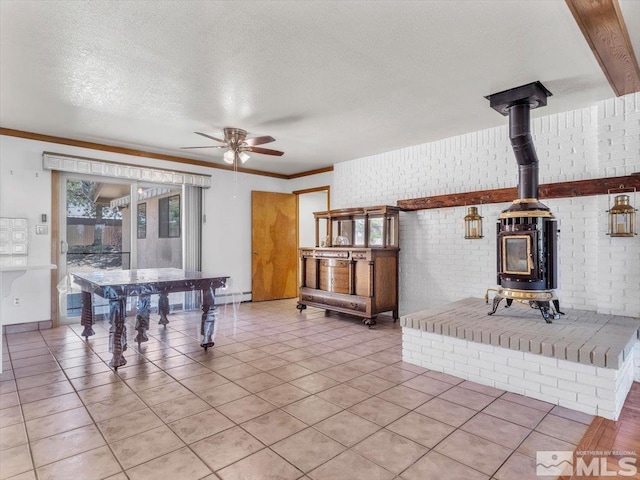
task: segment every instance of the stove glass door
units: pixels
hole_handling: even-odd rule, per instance
[[[502,257],[503,273],[519,275],[532,275],[533,263],[531,253],[531,236],[527,235],[512,235],[502,237]]]

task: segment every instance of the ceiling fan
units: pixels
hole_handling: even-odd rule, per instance
[[[181,147],[181,149],[228,148],[224,155],[224,161],[230,165],[237,164],[238,160],[243,164],[250,158],[248,152],[270,155],[282,156],[284,152],[276,150],[259,147],[256,146],[276,141],[273,137],[269,136],[246,138],[247,133],[245,130],[237,128],[223,128],[224,139],[220,139],[204,133],[198,132],[194,133],[222,144],[222,145],[199,146],[189,147]]]

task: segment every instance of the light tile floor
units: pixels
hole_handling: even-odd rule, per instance
[[[115,373],[108,367],[108,323],[96,324],[96,335],[84,343],[79,325],[3,336],[3,372],[0,376],[0,479],[140,479],[313,479],[317,480],[430,479],[535,479],[536,450],[574,450],[593,417],[463,380],[401,362],[401,328],[388,317],[379,317],[377,326],[369,330],[357,319],[311,308],[298,313],[294,300],[241,304],[234,322],[230,306],[220,317],[215,347],[205,352],[199,345],[199,312],[173,314],[166,329],[152,321],[148,342],[139,348],[131,342],[125,356],[129,362]]]

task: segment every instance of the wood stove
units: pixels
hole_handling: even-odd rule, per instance
[[[530,110],[546,104],[546,100],[551,94],[539,81],[487,96],[491,107],[500,113],[509,116],[509,136],[519,168],[518,198],[500,214],[497,224],[497,282],[500,286],[493,300],[493,310],[488,314],[493,316],[502,300],[506,298],[506,306],[510,307],[514,300],[539,310],[546,322],[551,323],[551,319],[557,319],[562,313],[559,308],[559,301],[553,290],[557,287],[557,222],[547,206],[538,201],[538,161],[530,133]]]

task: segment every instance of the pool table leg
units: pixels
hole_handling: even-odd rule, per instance
[[[159,324],[166,326],[169,322],[167,316],[169,312],[169,306],[168,293],[164,292],[159,294],[158,308],[158,312],[160,316]]]
[[[201,345],[206,351],[208,347],[214,347],[214,340],[216,319],[216,315],[214,301],[214,293],[213,288],[202,289],[202,294],[203,302],[202,307],[201,334],[203,335],[203,339]]]
[[[92,299],[92,293],[83,291],[81,293],[82,306],[81,319],[81,324],[84,328],[82,335],[87,341],[89,336],[96,335],[92,327],[94,322],[93,316]]]
[[[138,297],[135,329],[139,332],[138,333],[135,339],[139,347],[142,342],[148,342],[148,337],[146,333],[149,327],[150,309],[150,294],[143,294]]]
[[[109,351],[114,355],[109,365],[117,371],[118,367],[126,365],[126,360],[123,353],[127,349],[126,328],[125,323],[126,309],[126,298],[110,299],[110,313],[112,326],[110,330],[110,334]]]

